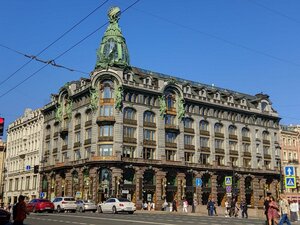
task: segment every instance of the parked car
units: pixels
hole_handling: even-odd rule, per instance
[[[96,212],[97,210],[97,205],[91,200],[77,200],[76,203],[77,207],[77,211],[82,212],[89,211]]]
[[[56,197],[53,201],[54,206],[54,210],[58,212],[59,213],[63,211],[67,211],[76,212],[77,208],[76,202],[74,198],[72,197]]]
[[[54,204],[50,201],[46,199],[33,199],[27,204],[27,208],[29,212],[42,212],[46,211],[52,213],[54,210]]]
[[[101,213],[106,212],[110,212],[115,214],[119,212],[128,212],[129,214],[133,214],[136,209],[135,204],[125,198],[111,198],[109,199],[103,203],[100,203],[98,207],[99,207],[99,212]]]
[[[9,223],[11,215],[11,213],[3,209],[0,209],[0,225],[4,225],[8,223]]]

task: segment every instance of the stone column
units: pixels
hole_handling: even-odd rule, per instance
[[[185,174],[183,173],[178,173],[177,176],[177,201],[181,201],[185,195],[185,189],[184,187],[186,184]]]
[[[272,196],[276,197],[278,192],[276,191],[279,189],[277,189],[279,181],[277,180],[273,180],[270,186],[270,190],[272,194]]]
[[[217,176],[216,174],[212,174],[211,177],[211,197],[216,200],[217,198]]]
[[[156,200],[155,205],[157,210],[160,210],[162,205],[164,201],[165,195],[166,176],[166,172],[158,169],[156,171]]]
[[[240,185],[239,186],[240,192],[239,196],[239,200],[244,200],[246,199],[245,184],[245,179],[246,177],[242,175],[240,175],[239,178]]]
[[[90,180],[91,190],[90,188],[91,192],[91,196],[88,196],[92,198],[92,200],[96,202],[97,200],[97,184],[96,180],[97,174],[97,169],[94,167],[90,169],[89,174]]]
[[[56,186],[54,188],[56,196],[62,196],[62,179],[60,175],[58,174],[56,174],[55,177],[55,184]]]
[[[143,189],[142,187],[143,183],[143,179],[144,169],[139,167],[135,167],[136,175],[136,191],[135,189],[136,197],[136,202],[135,202],[137,209],[141,209],[142,205],[143,195],[142,197],[143,193]]]
[[[66,171],[65,184],[65,196],[72,196],[72,175],[69,170],[67,173]],[[73,197],[75,197],[74,195]]]
[[[123,170],[119,168],[115,167],[110,168],[112,169],[112,189],[114,190],[114,194],[116,197],[120,197],[120,192],[119,187],[120,189],[120,184],[123,178]]]
[[[254,177],[253,182],[252,180],[253,184],[253,192],[254,198],[253,196],[254,202],[253,201],[254,207],[258,207],[260,204],[260,197],[258,197],[262,194],[261,191],[262,179],[260,183],[258,177]]]

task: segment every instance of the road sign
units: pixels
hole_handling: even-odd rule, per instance
[[[294,177],[285,177],[285,187],[288,188],[296,188],[296,178]]]
[[[29,171],[31,169],[30,165],[27,165],[26,167],[26,171]]]
[[[44,198],[45,196],[45,192],[40,192],[40,198]]]
[[[227,193],[228,198],[229,197],[233,196],[232,195],[231,191],[230,193]]]
[[[75,197],[78,198],[82,198],[82,192],[78,191],[75,193]]]
[[[284,170],[285,174],[285,176],[295,176],[295,170],[294,166],[286,166]]]
[[[201,187],[202,185],[202,179],[200,178],[196,178],[196,187]]]
[[[230,176],[226,176],[225,179],[225,185],[227,186],[231,186],[232,184],[232,177]]]
[[[231,193],[232,191],[232,186],[226,186],[226,193]]]

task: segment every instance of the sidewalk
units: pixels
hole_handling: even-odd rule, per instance
[[[170,213],[178,215],[198,216],[208,216],[208,215],[206,207],[207,206],[199,205],[196,208],[196,209],[195,213],[191,213],[191,206],[188,207],[188,213],[186,213],[182,212],[182,207],[180,207],[178,208],[178,212],[162,211],[157,210],[155,211],[141,210],[137,210],[136,213],[140,213],[159,214],[170,214]],[[249,208],[248,211],[248,217],[252,219],[265,219],[264,210],[262,209],[257,209]],[[223,207],[217,207],[217,212],[219,217],[225,217],[224,212],[225,212],[225,208]],[[240,214],[239,217],[241,217]]]

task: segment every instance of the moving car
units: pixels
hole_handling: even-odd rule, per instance
[[[77,200],[76,203],[77,207],[77,211],[82,212],[89,211],[96,212],[97,210],[97,205],[91,200]]]
[[[54,210],[55,210],[59,213],[65,211],[67,211],[76,212],[77,208],[76,202],[74,198],[72,197],[56,197],[53,201],[54,206]]]
[[[103,203],[100,203],[98,207],[99,207],[99,212],[101,213],[106,212],[110,212],[115,214],[119,212],[128,212],[129,214],[133,214],[136,209],[135,204],[125,198],[109,198],[108,200]]]
[[[50,201],[46,199],[33,199],[27,204],[27,208],[29,212],[42,212],[46,211],[52,213],[54,210],[54,204]]]
[[[9,223],[11,215],[11,213],[3,209],[0,209],[0,225],[4,225],[8,223]]]

